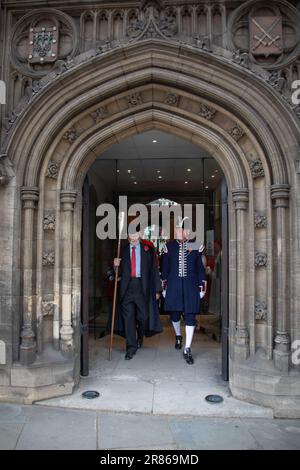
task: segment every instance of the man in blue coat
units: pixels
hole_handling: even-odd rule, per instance
[[[165,298],[165,310],[170,313],[171,318],[176,337],[175,344],[175,349],[181,349],[182,345],[181,324],[181,314],[184,313],[186,338],[183,354],[187,364],[193,364],[194,360],[191,351],[191,347],[196,321],[196,314],[198,314],[200,309],[200,299],[204,297],[206,289],[206,276],[204,267],[202,261],[202,255],[203,247],[196,249],[190,249],[188,242],[189,231],[183,228],[183,220],[180,220],[176,227],[175,232],[176,239],[168,242],[161,260],[161,273]]]

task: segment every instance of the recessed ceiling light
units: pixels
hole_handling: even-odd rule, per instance
[[[158,170],[157,169],[157,173],[160,173],[162,171]]]
[[[138,185],[137,181],[134,181],[135,186],[137,183]]]
[[[215,178],[215,175],[212,175],[211,178]]]
[[[131,169],[126,170],[129,172],[127,173],[131,173]]]
[[[163,179],[162,178],[161,174],[160,176],[158,176],[159,179]]]
[[[189,168],[186,170],[189,172],[193,171]]]
[[[209,189],[209,186],[205,186],[205,189]]]
[[[157,143],[157,140],[155,139],[152,140],[153,143]]]
[[[120,171],[119,169],[116,170],[118,174]]]
[[[185,181],[185,184],[188,184],[188,181]]]

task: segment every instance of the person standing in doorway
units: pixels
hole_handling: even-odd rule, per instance
[[[162,331],[157,302],[162,289],[159,274],[155,250],[150,246],[142,242],[140,232],[133,233],[128,236],[128,242],[121,251],[121,258],[114,258],[114,267],[120,266],[119,274],[120,278],[118,283],[119,297],[126,341],[126,352],[125,359],[128,360],[132,359],[138,349],[142,347],[144,335],[151,336]]]
[[[181,316],[184,313],[185,327],[185,346],[183,352],[183,356],[188,364],[193,364],[194,360],[191,351],[191,347],[194,331],[196,324],[196,315],[200,309],[200,299],[204,297],[206,289],[206,275],[202,260],[202,256],[203,246],[196,250],[190,249],[188,243],[189,231],[183,228],[183,220],[179,219],[175,229],[175,240],[167,242],[165,252],[162,257],[161,270],[163,289],[163,294],[165,297],[165,309],[170,315],[175,334],[175,349],[182,349]]]

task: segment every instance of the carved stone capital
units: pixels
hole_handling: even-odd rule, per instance
[[[61,209],[64,211],[73,211],[77,196],[77,191],[67,190],[61,190],[60,195],[61,205]]]
[[[249,190],[246,188],[240,188],[232,190],[232,198],[235,205],[235,210],[246,210],[248,209],[249,197]]]
[[[21,199],[23,203],[23,208],[26,209],[35,209],[39,200],[39,188],[37,187],[21,187]]]
[[[274,208],[282,207],[286,208],[289,207],[290,187],[288,184],[278,184],[276,185],[272,185],[271,188],[271,197],[274,203]]]

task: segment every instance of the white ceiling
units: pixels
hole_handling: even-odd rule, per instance
[[[199,192],[208,185],[208,191],[214,188],[220,181],[222,177],[222,172],[216,161],[212,158],[201,148],[189,142],[172,135],[154,130],[131,137],[113,146],[97,158],[90,170],[96,172],[100,182],[118,192],[152,192],[156,194],[184,192],[184,193]]]

